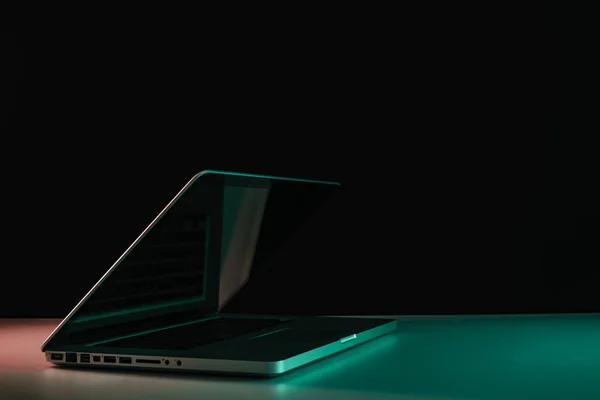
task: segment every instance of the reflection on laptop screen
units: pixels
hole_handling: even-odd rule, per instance
[[[329,217],[335,209],[335,194],[340,186],[335,184],[211,173],[196,178],[119,261],[117,265],[71,318],[70,323],[99,320],[117,316],[130,315],[149,310],[169,310],[182,305],[199,306],[206,314],[214,311],[291,314],[291,303],[306,294],[307,287],[317,268],[320,253],[327,249],[327,236],[334,234],[335,222]]]

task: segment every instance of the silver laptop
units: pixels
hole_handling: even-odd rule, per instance
[[[328,236],[335,234],[335,221],[327,223],[328,210],[334,208],[340,185],[336,183],[244,174],[209,170],[197,174],[190,180],[66,317],[42,345],[47,361],[61,366],[133,369],[249,375],[273,377],[356,346],[396,330],[394,319],[317,316],[322,312],[311,301],[325,294],[309,286],[317,280],[315,265],[325,269],[328,265],[319,265],[319,250],[323,250]]]

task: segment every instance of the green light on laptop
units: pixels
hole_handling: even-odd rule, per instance
[[[128,338],[142,335],[155,332],[162,331],[168,329],[184,326],[196,323],[210,320],[220,318],[220,316],[214,316],[210,317],[186,322],[174,325],[171,325],[159,328],[153,329],[137,332],[133,334],[125,335],[99,341],[92,343],[84,345],[86,346],[93,346],[114,341]]]
[[[76,318],[69,322],[76,323],[95,320],[128,314],[145,311],[154,310],[167,307],[189,304],[195,302],[202,301],[205,297],[199,296],[197,297],[193,297],[185,300],[168,302],[154,305],[150,305],[109,312],[83,316]]]

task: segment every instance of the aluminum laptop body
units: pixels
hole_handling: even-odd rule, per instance
[[[83,298],[43,343],[42,349],[48,362],[63,366],[233,374],[272,377],[359,345],[395,330],[396,322],[392,319],[317,316],[322,312],[309,301],[334,294],[311,288],[311,284],[325,277],[328,265],[320,265],[319,249],[323,250],[328,236],[334,234],[335,223],[322,224],[334,207],[340,185],[335,183],[207,170],[195,175]]]

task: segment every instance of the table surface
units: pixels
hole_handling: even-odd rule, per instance
[[[600,399],[600,314],[574,315],[417,317],[397,317],[399,324],[397,332],[273,379],[219,377],[191,374],[65,369],[53,366],[45,361],[39,345],[60,321],[53,319],[0,319],[0,399],[298,399],[390,399],[405,400],[498,399],[559,400]]]

